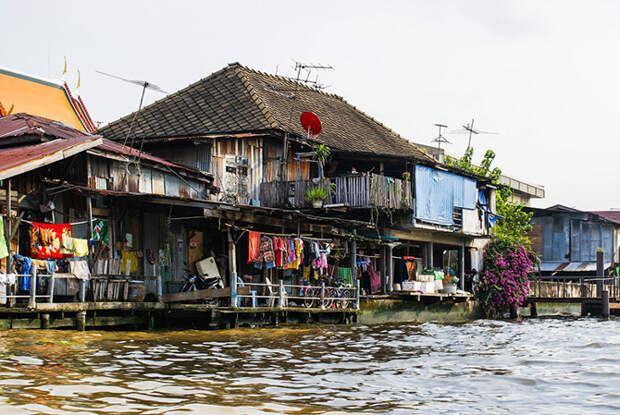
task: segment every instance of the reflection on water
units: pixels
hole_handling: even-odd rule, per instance
[[[411,324],[342,327],[335,326],[217,331],[148,332],[0,331],[0,413],[146,413],[237,413],[241,414],[292,413],[298,414],[375,412],[380,413],[442,412],[473,413],[510,413],[516,410],[542,413],[613,412],[620,410],[620,335],[620,321],[601,321],[593,319],[533,319],[521,323],[480,321],[463,325]]]

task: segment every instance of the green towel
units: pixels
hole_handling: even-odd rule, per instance
[[[352,276],[352,272],[351,268],[338,267],[337,274],[338,279],[340,280],[345,284],[353,286]]]
[[[0,217],[0,259],[4,258],[8,256],[8,253],[7,244],[5,240],[4,229],[4,222],[2,217]]]

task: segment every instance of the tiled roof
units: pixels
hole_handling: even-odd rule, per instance
[[[336,150],[412,157],[432,162],[432,158],[415,145],[336,95],[325,93],[288,79],[253,70],[235,63],[142,109],[136,119],[131,138],[139,139],[165,138],[269,130],[276,129],[289,132],[301,137],[307,136],[299,122],[301,112],[312,111],[321,119],[323,130],[316,140]],[[124,140],[134,115],[130,114],[100,129],[103,135],[114,140]]]

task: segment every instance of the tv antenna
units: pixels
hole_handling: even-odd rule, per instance
[[[310,79],[313,70],[335,70],[331,65],[313,64],[308,64],[297,61],[295,61],[296,78],[286,77],[289,79],[306,84],[313,87],[319,89],[323,89],[327,87],[318,82],[318,73],[314,80]],[[305,73],[305,78],[301,75],[303,70]]]
[[[142,86],[142,91],[138,111],[134,113],[134,116],[130,124],[125,138],[123,144],[125,146],[129,137],[131,133],[138,114],[142,107],[146,89],[150,89],[163,94],[167,95],[168,93],[156,85],[147,81],[141,80],[133,80],[114,75],[97,70],[96,72],[100,74],[120,80],[140,86]],[[144,140],[142,140],[140,148],[140,153],[142,150]],[[133,137],[132,139],[131,146],[129,147],[133,147]]]
[[[438,124],[434,124],[438,129],[438,136],[434,139],[432,141],[437,143],[438,145],[438,149],[441,149],[441,145],[442,143],[451,144],[451,142],[446,139],[442,134],[442,128],[447,128],[447,125],[436,123]]]
[[[471,122],[466,124],[462,126],[462,129],[454,130],[449,132],[449,134],[469,134],[468,145],[466,151],[470,149],[471,143],[472,135],[485,134],[491,134],[496,135],[499,133],[495,132],[485,131],[474,129],[474,119],[472,118]]]

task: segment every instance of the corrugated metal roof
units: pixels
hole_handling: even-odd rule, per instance
[[[546,272],[577,272],[596,271],[596,262],[589,261],[585,262],[561,262],[549,261],[547,262],[541,262],[540,266],[540,270]],[[604,268],[606,269],[611,266],[611,262],[604,262]]]
[[[171,162],[161,158],[138,150],[112,141],[104,138],[101,145],[97,146],[97,149],[124,155],[130,157],[135,157],[143,160],[147,160],[157,164],[165,165],[165,166],[177,169],[181,169],[187,171],[197,174],[205,174],[197,170]]]
[[[99,136],[83,136],[64,139],[57,139],[43,143],[33,145],[9,148],[5,149],[0,149],[0,179],[6,179],[50,164],[87,150],[100,144],[102,140]]]
[[[27,135],[34,135],[68,139],[68,138],[89,137],[93,137],[93,135],[76,129],[63,123],[39,116],[22,113],[10,115],[0,118],[0,138],[17,137]]]

